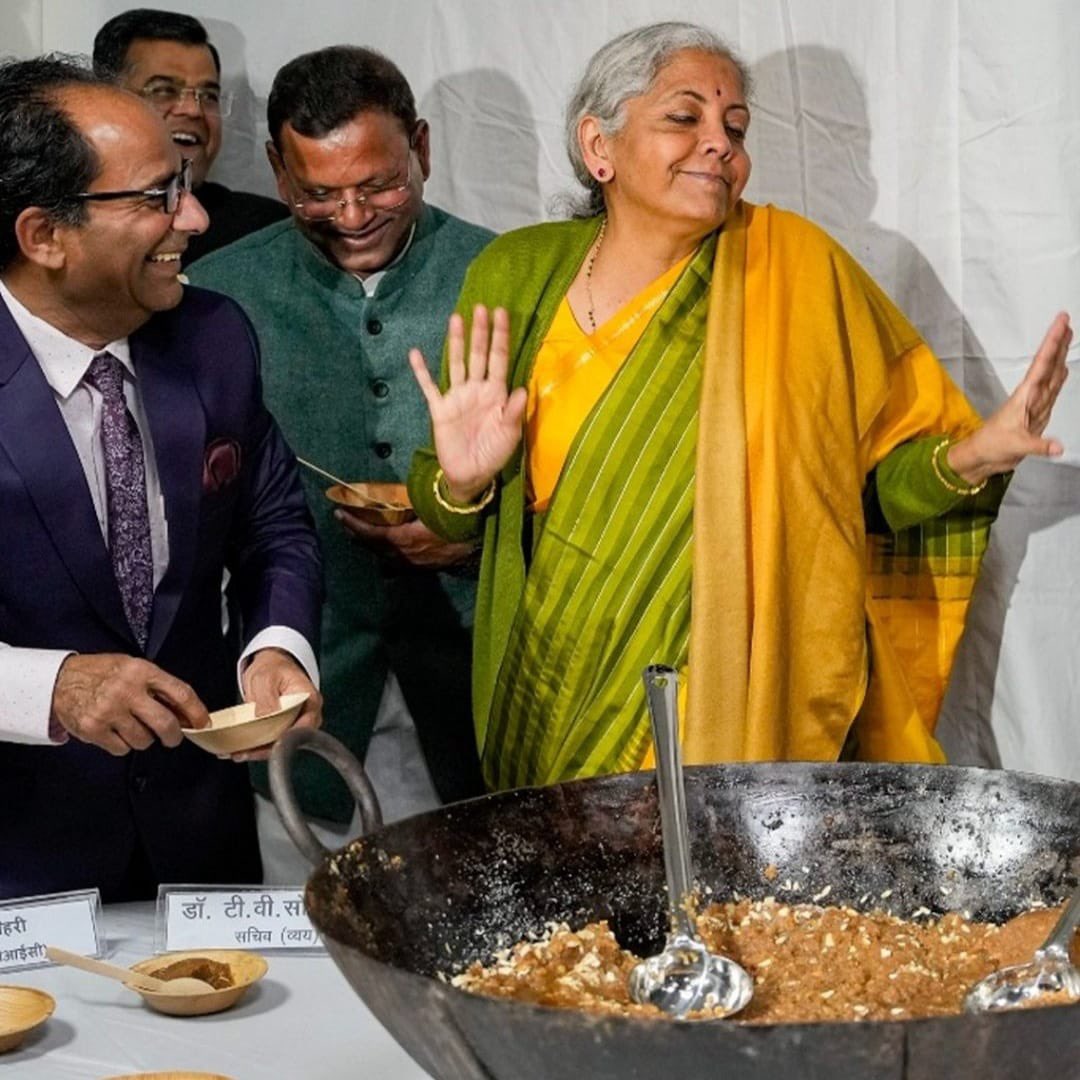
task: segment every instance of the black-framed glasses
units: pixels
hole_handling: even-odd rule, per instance
[[[226,117],[230,114],[234,98],[233,94],[214,87],[191,87],[180,83],[160,82],[143,88],[139,93],[145,98],[161,113],[168,113],[177,107],[187,95],[191,96],[203,113]]]
[[[315,222],[335,220],[353,202],[361,207],[370,206],[374,209],[388,211],[403,207],[411,197],[411,175],[412,147],[410,146],[404,182],[382,186],[362,188],[355,188],[356,194],[350,198],[344,198],[341,191],[349,189],[330,189],[325,191],[303,192],[299,198],[291,200],[291,204],[305,220]]]
[[[192,164],[190,159],[184,159],[179,171],[171,177],[164,187],[141,190],[126,190],[95,192],[82,192],[67,197],[73,200],[84,201],[112,201],[124,199],[140,198],[149,202],[160,201],[160,209],[168,215],[175,215],[178,210],[183,196],[190,193],[192,189],[191,170]]]

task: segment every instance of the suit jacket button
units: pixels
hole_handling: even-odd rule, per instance
[[[376,336],[380,334],[383,328],[381,322],[377,319],[371,319],[367,321],[367,328],[369,334]]]
[[[148,784],[148,779],[144,776],[136,776],[132,778],[132,786],[135,792],[140,793],[145,792]]]
[[[374,445],[374,450],[377,456],[382,459],[386,459],[390,457],[393,451],[392,445],[386,442],[379,442]]]
[[[388,383],[382,380],[375,380],[371,386],[372,392],[376,398],[383,399],[387,397],[391,391]]]

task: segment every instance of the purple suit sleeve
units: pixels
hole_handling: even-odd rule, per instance
[[[247,323],[248,338],[256,360],[255,384],[241,465],[241,489],[225,556],[243,621],[244,643],[270,625],[286,625],[304,636],[318,655],[321,604],[323,592],[321,559],[315,530],[302,488],[296,459],[263,401],[258,370],[258,347],[252,327]]]

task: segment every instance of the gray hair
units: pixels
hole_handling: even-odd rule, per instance
[[[566,149],[576,178],[586,190],[585,196],[566,199],[573,216],[589,217],[604,211],[602,187],[587,169],[578,138],[578,126],[585,116],[596,117],[605,136],[616,135],[625,122],[624,104],[631,98],[644,94],[675,53],[689,49],[702,51],[730,61],[737,70],[744,94],[749,96],[752,88],[749,69],[734,51],[716,34],[707,28],[690,23],[670,21],[636,28],[613,39],[593,55],[568,104],[565,120]]]

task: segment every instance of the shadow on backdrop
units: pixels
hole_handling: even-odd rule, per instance
[[[1075,578],[1075,558],[1068,545],[1048,542],[1041,534],[1080,514],[1080,468],[1031,457],[1018,468],[991,533],[990,543],[976,587],[941,718],[942,740],[950,759],[962,764],[1002,764],[1000,756],[988,762],[982,757],[992,745],[996,755],[999,740],[1006,749],[1004,765],[1036,772],[1024,754],[1025,730],[1042,728],[1066,736],[1054,753],[1042,749],[1036,770],[1073,779],[1078,776],[1074,717],[1061,715],[1062,685],[1075,685],[1074,671],[1055,666],[1062,656],[1061,629],[1075,621],[1075,611],[1068,610],[1069,594],[1048,584]],[[1003,647],[1010,610],[1020,619],[1025,632],[1008,634],[1008,648]],[[991,711],[995,704],[997,739],[991,731]],[[1064,649],[1066,657],[1074,652],[1075,641]],[[1039,607],[1036,620],[1029,609]]]
[[[251,86],[247,68],[245,35],[235,24],[212,18],[201,18],[210,38],[221,54],[223,89],[235,95],[231,115],[223,119],[222,147],[211,172],[211,178],[233,188],[278,198],[272,171],[266,157],[265,144],[267,138],[266,111],[266,98],[256,96]]]
[[[878,199],[878,185],[871,166],[871,128],[863,81],[850,59],[841,51],[820,46],[799,46],[769,54],[753,65],[755,93],[751,149],[754,157],[753,201],[777,203],[807,216],[844,244],[886,290],[926,338],[951,375],[985,417],[1001,404],[1007,393],[973,330],[927,259],[907,237],[876,224],[871,217]],[[974,595],[936,733],[953,763],[1001,767],[1001,756],[991,721],[993,700],[1010,674],[1001,653],[1006,620],[1032,536],[1074,515],[1080,505],[1080,470],[1033,460],[1022,465],[1006,496]],[[1040,722],[1025,709],[1029,724]]]
[[[532,108],[522,89],[504,72],[480,67],[440,78],[421,99],[418,112],[431,123],[432,173],[424,191],[426,200],[468,220],[500,232],[543,220],[538,171],[540,146]]]
[[[872,132],[863,80],[850,59],[843,52],[821,46],[801,46],[769,54],[753,65],[755,88],[751,147],[753,155],[752,201],[770,201],[805,215],[842,243],[882,286],[922,334],[953,377],[984,415],[1004,397],[984,350],[932,265],[910,239],[871,220],[880,194],[871,163]]]

